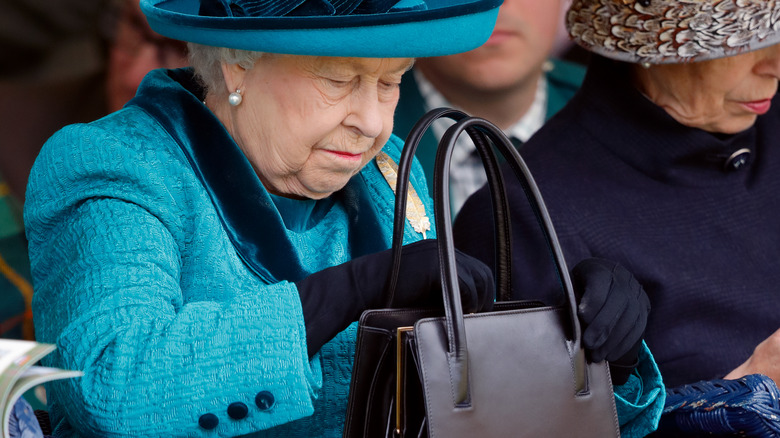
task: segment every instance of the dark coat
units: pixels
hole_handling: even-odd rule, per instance
[[[633,271],[649,295],[652,305],[645,338],[656,359],[668,387],[705,379],[720,378],[747,359],[758,344],[780,327],[780,300],[778,296],[780,248],[780,227],[776,216],[780,208],[780,97],[775,96],[770,112],[760,117],[753,127],[736,135],[720,136],[681,125],[631,87],[627,65],[595,58],[579,93],[524,146],[522,153],[533,173],[546,202],[570,267],[588,256],[614,259]],[[549,258],[535,233],[538,227],[528,215],[522,189],[513,178],[507,177],[513,217],[513,289],[517,297],[539,297],[555,301],[557,293]],[[484,188],[468,200],[457,219],[455,233],[460,248],[492,264],[491,228],[483,216],[490,203]],[[752,151],[746,164],[727,163],[728,157],[743,147]]]

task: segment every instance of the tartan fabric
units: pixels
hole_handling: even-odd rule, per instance
[[[11,195],[7,185],[0,179],[0,337],[33,339],[32,318],[30,307],[32,296],[32,289],[27,246],[21,218],[21,212]]]

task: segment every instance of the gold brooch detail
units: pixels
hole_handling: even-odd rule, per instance
[[[424,240],[426,237],[426,232],[431,229],[430,221],[426,214],[424,205],[414,189],[410,183],[407,195],[406,214],[407,219],[415,231],[422,234]],[[395,194],[398,174],[398,165],[384,152],[380,152],[376,158],[377,165]]]

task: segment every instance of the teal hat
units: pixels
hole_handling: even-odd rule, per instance
[[[141,7],[152,29],[167,37],[205,45],[265,52],[304,55],[383,58],[390,57],[419,57],[438,56],[464,52],[478,47],[486,41],[492,32],[502,0],[141,0]]]

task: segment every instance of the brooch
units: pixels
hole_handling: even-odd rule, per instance
[[[421,200],[410,183],[407,195],[406,214],[407,219],[415,231],[422,234],[424,239],[426,238],[426,232],[431,229],[430,221],[426,214],[424,206]],[[379,168],[384,177],[395,194],[398,174],[398,166],[385,152],[381,152],[376,156],[376,161]]]

